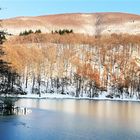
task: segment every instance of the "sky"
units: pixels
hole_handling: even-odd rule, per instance
[[[32,16],[47,15],[51,14],[70,13],[86,13],[105,12],[121,12],[128,13],[139,14],[140,16],[140,0],[0,0],[0,8],[2,8],[2,10],[0,12],[0,19],[15,17],[20,16]]]

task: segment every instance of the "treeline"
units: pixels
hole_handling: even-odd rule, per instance
[[[35,33],[35,34],[40,33],[41,33],[41,30],[39,29],[35,31],[35,32],[31,30],[27,31],[26,29],[25,31],[20,33],[19,36],[24,36]]]
[[[73,33],[73,32],[72,28],[71,30],[65,29],[60,30],[62,29],[59,30],[51,31],[52,34],[59,34],[60,35],[69,34]],[[42,33],[40,29],[36,30],[35,32],[31,30],[26,31],[28,30],[26,30],[22,32],[20,32],[19,36],[26,36],[31,34],[35,34]]]
[[[26,37],[27,36],[13,38],[5,43],[5,51],[7,54],[4,59],[7,61],[12,63],[12,65],[20,75],[20,81],[24,90],[33,93],[41,94],[42,93],[48,93],[69,94],[74,96],[79,97],[87,96],[92,98],[100,96],[104,92],[108,93],[105,97],[114,98],[112,97],[125,98],[140,98],[140,36],[132,35],[119,35],[113,34],[110,36],[103,36],[99,38],[92,36],[87,36],[79,34],[66,34],[62,36],[58,34],[33,34]]]
[[[73,33],[73,32],[72,28],[71,30],[65,29],[61,30],[60,28],[60,30],[56,30],[51,32],[53,34],[59,34],[60,35],[69,34]]]

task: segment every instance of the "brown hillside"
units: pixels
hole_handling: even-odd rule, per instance
[[[23,31],[26,30],[32,30],[41,29],[41,31],[45,33],[47,32],[51,32],[52,30],[67,29],[73,29],[75,33],[81,33],[93,35],[97,32],[101,34],[121,33],[138,34],[140,34],[140,16],[138,15],[122,13],[102,13],[86,14],[78,13],[76,14],[65,14],[51,15],[32,17],[19,17],[8,19],[3,20],[2,24],[4,29],[6,29],[9,33],[14,34],[18,34]],[[101,31],[96,31],[99,30]]]

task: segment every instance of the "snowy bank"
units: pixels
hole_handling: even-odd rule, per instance
[[[40,98],[39,95],[35,94],[20,95],[16,96],[17,97],[15,98],[24,99],[22,98],[27,99],[67,99],[82,100],[99,100],[114,101],[127,101],[140,102],[140,100],[135,97],[131,98],[114,98],[116,97],[111,98],[107,98],[105,94],[99,95],[99,97],[96,97],[92,98],[84,96],[82,97],[75,97],[70,95],[66,95],[53,93],[54,94],[48,93],[44,94],[42,94]],[[14,98],[15,96],[10,95],[8,96]]]

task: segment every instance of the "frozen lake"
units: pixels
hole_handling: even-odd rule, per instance
[[[85,100],[55,99],[20,99],[17,103],[18,106],[27,107],[32,109],[32,113],[25,116],[5,116],[7,117],[0,116],[0,140],[140,140],[140,103],[136,102],[129,102],[107,101],[99,101]]]

